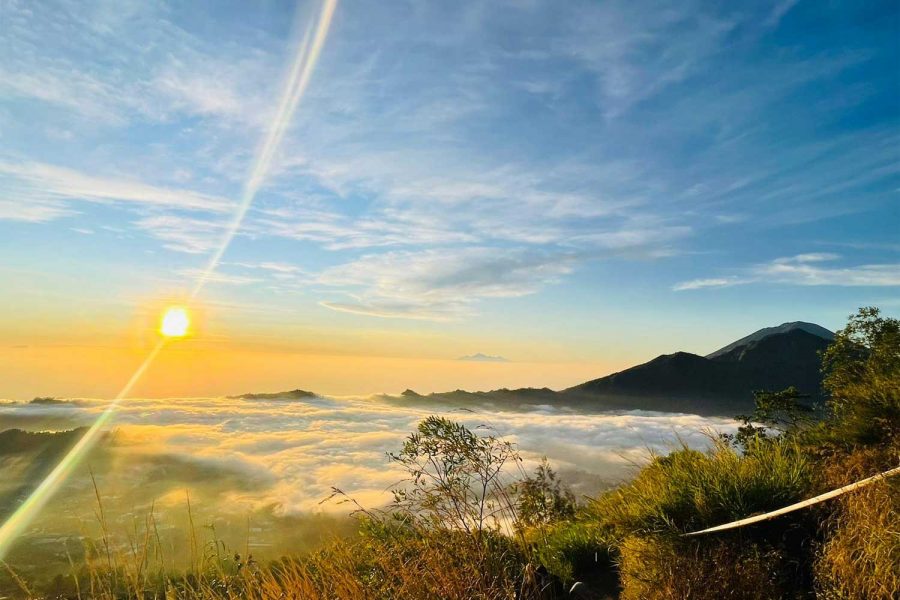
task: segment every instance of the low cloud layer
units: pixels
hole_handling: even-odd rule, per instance
[[[192,464],[201,471],[218,473],[227,489],[218,490],[218,497],[234,509],[249,510],[272,507],[280,514],[298,514],[321,509],[343,511],[345,507],[320,503],[336,486],[370,507],[388,501],[387,489],[401,480],[403,474],[391,468],[384,453],[395,450],[421,419],[436,411],[425,408],[404,406],[370,398],[314,398],[301,401],[210,398],[152,400],[134,399],[122,403],[115,421],[114,451],[126,459],[115,463],[129,465],[172,462]],[[703,446],[707,429],[727,430],[733,427],[728,420],[704,418],[694,415],[635,412],[585,415],[554,407],[541,407],[531,412],[446,410],[442,413],[473,428],[488,428],[516,443],[529,467],[545,454],[563,474],[568,473],[580,493],[596,493],[598,481],[615,481],[627,476],[634,464],[644,461],[651,451],[666,452],[681,441]],[[103,400],[83,400],[71,405],[0,404],[0,428],[48,429],[87,424],[106,406]],[[253,481],[253,485],[238,485],[242,481]],[[159,467],[160,477],[165,477],[165,469]]]

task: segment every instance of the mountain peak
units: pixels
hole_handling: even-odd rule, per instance
[[[773,335],[788,333],[794,331],[803,331],[829,341],[834,340],[834,333],[827,329],[819,325],[813,323],[801,321],[785,322],[778,326],[763,328],[722,348],[706,356],[711,359],[727,354],[735,349],[760,340]]]
[[[478,353],[460,357],[456,360],[462,361],[479,362],[510,362],[505,357],[497,355],[489,355],[479,352]]]
[[[659,410],[670,412],[689,412],[701,414],[735,415],[753,408],[753,390],[778,390],[794,385],[804,393],[817,396],[821,389],[821,363],[819,354],[835,336],[823,327],[808,322],[790,322],[774,327],[764,328],[705,357],[685,352],[665,354],[637,366],[563,390],[562,394],[585,401],[589,399],[608,408]]]

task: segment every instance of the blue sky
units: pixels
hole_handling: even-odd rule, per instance
[[[859,305],[879,304],[890,314],[900,307],[900,103],[900,11],[890,2],[659,3],[655,2],[342,2],[338,7],[312,79],[250,210],[203,297],[210,319],[230,341],[278,341],[297,336],[331,341],[316,348],[389,355],[408,342],[412,354],[446,358],[481,352],[522,360],[628,361],[680,348],[703,353],[761,326],[802,318],[835,328]],[[137,306],[186,294],[221,239],[272,117],[298,37],[317,6],[282,2],[6,2],[0,16],[0,267],[8,313],[0,327],[15,342],[47,343],[71,330],[107,333],[129,325]]]

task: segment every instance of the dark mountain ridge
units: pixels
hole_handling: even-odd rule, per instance
[[[826,348],[835,335],[828,330],[812,323],[794,322],[759,330],[705,357],[686,352],[661,355],[643,364],[560,391],[543,388],[504,389],[475,392],[460,390],[422,395],[408,389],[398,399],[406,403],[438,405],[455,404],[491,404],[508,408],[529,409],[536,405],[547,404],[570,406],[582,411],[639,410],[692,413],[713,416],[730,416],[750,412],[753,407],[753,390],[779,390],[793,385],[816,401],[821,394],[820,352]]]
[[[816,324],[802,321],[787,322],[779,326],[763,328],[720,349],[706,356],[711,359],[730,352],[735,349],[777,334],[787,333],[791,331],[801,330],[822,338],[831,342],[834,338],[834,333],[827,329]]]
[[[686,410],[703,414],[733,414],[752,409],[752,392],[756,390],[779,390],[792,385],[817,400],[821,394],[820,352],[827,347],[833,334],[821,327],[830,337],[810,332],[804,322],[793,328],[790,324],[757,332],[706,357],[684,352],[662,355],[646,363],[563,390],[562,395],[588,398],[610,407],[622,408],[626,407],[650,410]]]
[[[581,411],[640,410],[667,412],[684,412],[712,416],[730,416],[749,413],[753,408],[753,392],[759,390],[777,391],[792,385],[815,400],[820,400],[822,379],[820,354],[834,338],[834,333],[820,326],[804,322],[791,322],[757,331],[706,356],[683,352],[661,355],[645,363],[559,391],[543,388],[502,389],[472,392],[460,390],[423,395],[408,389],[398,396],[383,395],[385,399],[403,404],[445,408],[449,405],[489,405],[507,410],[530,410],[539,405],[565,406]],[[284,399],[304,401],[317,395],[304,390],[268,394],[243,394],[239,399]]]

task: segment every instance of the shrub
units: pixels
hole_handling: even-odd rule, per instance
[[[636,533],[684,533],[742,518],[751,514],[775,509],[802,499],[810,488],[811,464],[797,445],[783,440],[752,440],[746,453],[740,454],[723,441],[716,440],[712,449],[706,452],[684,448],[662,457],[657,457],[638,474],[635,480],[600,497],[589,510],[612,526],[619,538]]]
[[[874,445],[892,445],[897,449],[900,438],[900,320],[881,317],[878,308],[860,308],[858,314],[851,316],[847,326],[836,334],[836,338],[823,355],[824,387],[830,396],[828,404],[831,413],[828,425],[829,438],[833,443],[847,447]]]
[[[757,598],[797,597],[808,583],[808,562],[805,557],[812,534],[804,520],[808,515],[797,514],[736,532],[686,539],[679,535],[781,507],[804,498],[810,488],[811,466],[799,447],[786,439],[750,439],[743,455],[719,439],[710,451],[702,452],[685,448],[655,459],[631,482],[601,497],[589,509],[611,528],[618,545],[623,598]]]
[[[493,435],[479,436],[464,426],[441,417],[431,416],[422,421],[415,432],[408,437],[399,453],[388,455],[391,461],[403,468],[408,475],[403,484],[392,489],[394,500],[392,510],[424,526],[461,530],[478,535],[486,529],[497,529],[504,520],[515,521],[515,507],[504,479],[504,470],[508,463],[520,461],[511,444]]]
[[[573,518],[576,510],[576,500],[570,489],[561,482],[545,457],[532,476],[526,477],[515,486],[514,491],[516,498],[517,524],[523,527],[531,527],[547,525],[560,521]]]
[[[532,544],[535,560],[546,567],[549,572],[569,585],[577,581],[584,581],[594,590],[612,595],[617,594],[619,585],[618,572],[616,566],[616,547],[611,541],[610,533],[596,519],[580,515],[572,520],[559,521],[548,527],[529,530],[529,540]]]

